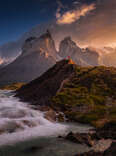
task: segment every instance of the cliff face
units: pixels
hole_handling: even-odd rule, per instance
[[[56,50],[54,40],[53,40],[51,35],[48,29],[47,32],[39,37],[40,38],[32,37],[31,37],[26,40],[24,46],[23,44],[22,52],[22,56],[28,55],[34,52],[40,53],[41,54],[45,53],[47,57],[48,56],[52,56],[56,61],[60,58],[59,57]]]
[[[90,48],[84,49],[84,50],[77,46],[75,42],[73,41],[72,40],[70,37],[66,37],[63,41],[62,40],[60,44],[59,55],[63,58],[67,58],[68,56],[77,64],[83,66],[95,66],[99,65],[99,57],[98,53],[89,49]]]
[[[82,52],[80,48],[78,47],[74,41],[72,41],[71,37],[66,37],[62,42],[61,40],[59,51],[59,55],[62,57],[67,58],[67,56],[73,57],[77,55],[79,56],[77,57],[81,57],[82,53],[81,55]]]
[[[39,76],[47,70],[53,65],[55,64],[58,58],[57,53],[55,47],[55,45],[50,33],[48,32],[38,38],[32,37],[26,40],[22,48],[22,54],[14,61],[13,62],[2,69],[0,71],[0,77],[1,77],[0,81],[0,85],[8,84],[18,82],[28,82],[35,78]]]
[[[115,68],[107,67],[84,67],[78,66],[71,60],[62,60],[64,61],[57,62],[55,66],[50,69],[40,77],[38,79],[34,80],[20,89],[16,91],[16,96],[20,98],[24,101],[30,102],[31,104],[36,106],[38,108],[41,106],[49,107],[57,111],[62,111],[66,116],[69,120],[77,121],[80,122],[94,124],[92,125],[98,126],[102,125],[107,122],[112,121],[116,122],[116,70]]]

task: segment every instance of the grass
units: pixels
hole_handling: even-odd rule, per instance
[[[81,67],[77,67],[75,70],[75,73],[71,80],[70,80],[66,83],[64,85],[61,91],[55,95],[52,99],[52,107],[56,109],[59,109],[64,112],[67,117],[71,120],[87,123],[89,123],[96,126],[103,126],[101,125],[105,123],[102,121],[106,121],[111,120],[116,121],[116,69],[111,67],[89,67],[85,68]]]
[[[20,88],[24,85],[26,84],[24,83],[12,83],[14,84],[7,85],[0,88],[0,89],[5,90],[16,90]]]

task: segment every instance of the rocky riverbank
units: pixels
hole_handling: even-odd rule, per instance
[[[104,125],[104,127],[94,130],[93,130],[88,133],[75,133],[71,132],[65,137],[63,138],[69,140],[78,144],[78,143],[82,144],[86,144],[89,148],[90,146],[90,151],[86,153],[75,155],[78,156],[94,156],[92,155],[97,156],[115,156],[116,154],[116,124],[112,123],[108,123]]]

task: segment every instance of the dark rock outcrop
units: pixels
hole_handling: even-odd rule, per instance
[[[66,139],[76,143],[83,144],[85,144],[91,147],[92,146],[94,145],[95,141],[96,140],[93,140],[90,134],[84,133],[85,134],[81,133],[83,134],[79,133],[75,133],[71,132],[64,138]]]
[[[105,151],[103,156],[116,156],[116,142],[113,142],[110,148]]]
[[[110,145],[110,149],[109,147],[105,152],[96,152],[93,150],[90,151],[86,153],[74,155],[77,156],[116,156],[116,142],[113,142],[111,146]]]
[[[77,156],[103,156],[103,154],[104,153],[100,152],[91,151],[86,153],[74,155]]]
[[[39,106],[45,106],[43,105],[50,106],[51,104],[51,98],[56,95],[56,94],[59,90],[62,85],[63,85],[63,81],[67,79],[67,78],[70,79],[70,78],[75,72],[75,65],[70,62],[70,60],[65,60],[58,62],[54,67],[50,69],[41,76],[35,80],[24,86],[15,93],[17,93],[16,96],[20,97],[22,100],[27,101],[34,105]]]
[[[109,122],[105,124],[102,128],[98,128],[96,131],[96,137],[100,139],[100,138],[111,139],[116,139],[116,123],[114,122]]]

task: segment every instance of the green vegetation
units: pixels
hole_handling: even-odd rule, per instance
[[[0,89],[5,90],[16,90],[20,88],[24,85],[26,84],[24,83],[20,83],[22,82],[18,83],[15,83],[1,87]]]
[[[52,99],[52,107],[56,109],[57,110],[61,109],[60,110],[64,112],[66,116],[67,117],[71,120],[72,120],[85,123],[89,123],[98,127],[103,126],[104,123],[108,121],[112,121],[116,122],[116,69],[112,67],[90,67],[84,68],[76,66],[75,73],[74,75],[69,81],[64,84],[60,92],[57,93]]]

